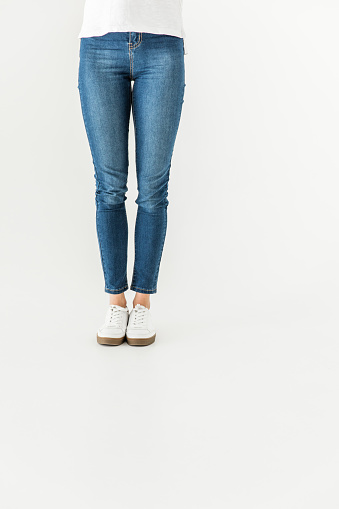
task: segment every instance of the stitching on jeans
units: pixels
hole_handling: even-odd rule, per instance
[[[119,291],[123,290],[128,289],[128,285],[124,285],[123,287],[116,289],[111,289],[107,287],[105,287],[106,290],[113,291]]]
[[[138,43],[134,46],[134,49],[138,47],[138,45],[139,47],[142,41],[142,33],[139,33],[139,39]]]
[[[135,262],[137,259],[137,244],[136,239],[137,225],[140,218],[140,216],[138,213],[138,209],[137,212],[134,230],[134,252],[135,258],[133,272],[132,279],[132,283],[131,283],[133,286],[133,283],[136,278],[135,268],[136,264]],[[138,144],[137,143],[137,132],[135,115],[134,106],[134,94],[133,92],[132,99],[132,107],[133,117],[135,132],[135,158],[136,164],[137,180],[138,182],[138,165],[137,148]]]
[[[156,270],[155,277],[157,282],[159,275],[159,271],[162,259],[163,249],[164,251],[164,246],[166,238],[168,222],[167,214],[168,216],[167,207],[166,205],[165,210],[165,224],[163,229],[162,246],[160,256],[158,262],[158,266]]]
[[[130,78],[133,79],[133,53],[131,50],[136,48],[141,45],[142,39],[142,33],[139,32],[139,39],[135,46],[134,46],[129,42],[130,63]],[[131,31],[129,34],[131,35]]]
[[[100,251],[100,253],[102,264],[104,276],[104,279],[106,282],[107,278],[107,274],[105,260],[103,255],[102,242],[100,233],[100,228],[98,228],[98,207],[97,198],[96,201],[96,224],[98,240]]]
[[[139,34],[139,38],[137,42],[134,46],[132,45],[131,44],[131,49],[134,49],[138,44],[140,40],[140,32]]]
[[[139,215],[137,212],[135,225],[134,232],[134,241],[135,259],[136,262],[137,258],[137,253],[136,248],[137,244],[136,241],[136,237],[137,225],[139,217]],[[133,272],[132,281],[131,285],[134,286],[133,281],[134,281],[136,277],[135,270],[135,261],[134,263],[134,267]]]
[[[131,49],[135,49],[136,48],[141,44],[142,38],[142,33],[139,32],[139,37],[138,42],[134,45],[135,46],[131,45]]]
[[[152,290],[142,288],[140,287],[134,286],[136,285],[131,285],[130,289],[131,288],[132,289],[136,288],[134,289],[138,289],[146,291],[155,291],[156,289],[157,288],[150,289]]]
[[[132,56],[131,51],[131,41],[130,43],[131,36],[131,32],[129,32],[129,44],[128,42],[129,51],[130,67],[130,77],[132,80],[132,76],[131,61]]]

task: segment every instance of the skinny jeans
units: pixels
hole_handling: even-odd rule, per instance
[[[167,228],[168,187],[172,156],[184,100],[185,85],[184,38],[169,35],[138,32],[109,32],[104,35],[80,38],[78,85],[82,114],[94,167],[96,219],[96,228],[106,293],[115,294],[121,293],[129,288],[136,292],[151,294],[156,293],[160,265]],[[127,189],[129,160],[128,149],[129,123],[132,111],[135,137],[137,187],[138,193],[136,200],[137,212],[134,233],[134,267],[130,287],[127,278],[128,224],[125,204]]]

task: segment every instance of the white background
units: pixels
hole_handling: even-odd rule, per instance
[[[339,441],[338,386],[338,262],[339,106],[338,35],[339,7],[335,0],[239,0],[235,2],[184,0],[184,24],[187,35],[186,88],[182,117],[174,152],[169,189],[168,230],[159,276],[158,293],[151,297],[151,309],[157,331],[156,343],[146,348],[98,346],[95,332],[103,321],[107,305],[95,228],[94,172],[80,109],[77,82],[80,31],[84,2],[1,1],[0,32],[1,54],[1,336],[0,505],[5,509],[19,508],[220,509],[288,509],[338,508]],[[131,123],[129,188],[127,204],[130,228],[129,283],[132,275],[136,188],[133,131]],[[127,291],[129,307],[134,294]]]

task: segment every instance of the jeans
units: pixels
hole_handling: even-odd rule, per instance
[[[128,140],[130,113],[132,109],[135,134],[137,186],[138,194],[136,201],[137,209],[134,236],[135,259],[130,290],[148,294],[156,293],[160,263],[164,245],[167,227],[168,187],[172,155],[181,115],[185,89],[185,71],[183,38],[169,35],[137,32],[110,32],[104,35],[81,38],[78,80],[78,85],[82,113],[94,167],[96,216],[96,228],[106,293],[115,294],[121,293],[128,289],[127,270],[128,226],[125,203],[126,198],[129,160],[128,151]]]

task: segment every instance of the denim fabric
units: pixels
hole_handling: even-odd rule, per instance
[[[128,290],[127,269],[128,225],[125,205],[129,165],[128,146],[129,120],[132,112],[135,132],[137,184],[138,188],[135,234],[135,254],[133,274],[130,289],[142,293],[156,293],[159,270],[167,228],[168,186],[172,155],[181,115],[185,88],[185,70],[183,38],[169,35],[137,32],[110,32],[105,35],[81,38],[78,83],[82,113],[94,166],[96,215],[96,226],[106,293],[116,294]]]

